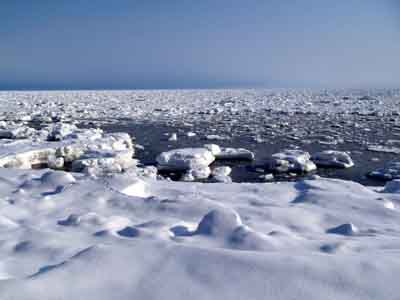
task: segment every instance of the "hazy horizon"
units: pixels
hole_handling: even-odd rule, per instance
[[[269,1],[217,1],[205,0],[200,2],[180,1],[120,1],[112,2],[101,0],[94,2],[71,1],[43,2],[10,1],[5,0],[0,10],[0,90],[125,90],[150,89],[272,88],[397,88],[400,84],[400,61],[397,56],[400,51],[400,3],[395,0],[374,1],[370,0],[353,0],[338,2],[312,0],[285,2],[275,0]]]

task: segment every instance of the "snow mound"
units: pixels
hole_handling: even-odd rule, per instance
[[[132,222],[129,218],[122,216],[116,215],[108,218],[108,219],[104,224],[102,228],[101,232],[107,231],[112,233],[115,234],[129,226],[132,226]]]
[[[236,228],[231,234],[228,240],[230,248],[231,247],[238,250],[264,251],[268,251],[275,250],[275,247],[272,242],[267,239],[267,237],[253,230],[246,226],[242,225]]]
[[[118,176],[109,176],[103,179],[109,187],[118,192],[126,195],[136,197],[140,197],[144,198],[149,196],[149,190],[148,183],[135,175],[137,174],[128,173],[122,174]]]
[[[72,184],[74,184],[76,181],[74,177],[71,173],[60,171],[48,171],[41,176],[40,181],[43,186],[44,187],[48,187],[55,188],[61,186],[66,186]]]
[[[229,236],[237,227],[243,225],[239,215],[233,210],[225,208],[219,208],[211,211],[204,216],[198,225],[196,230],[196,234],[215,236]]]
[[[264,235],[255,231],[247,226],[242,224],[240,217],[237,212],[229,208],[218,208],[211,211],[204,216],[199,223],[196,229],[192,230],[190,226],[182,225],[182,224],[171,227],[169,230],[172,234],[173,238],[180,237],[192,237],[192,242],[196,241],[196,237],[208,237],[218,242],[214,245],[229,249],[253,251],[270,251],[276,248],[271,241]],[[184,240],[177,240],[181,242]]]

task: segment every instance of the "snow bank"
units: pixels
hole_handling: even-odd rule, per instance
[[[248,184],[208,184],[159,181],[130,174],[118,174],[95,179],[84,175],[74,176],[66,172],[0,169],[1,198],[9,200],[0,203],[0,245],[1,261],[0,298],[5,299],[127,299],[131,298],[196,299],[266,299],[287,299],[301,296],[310,299],[396,299],[399,291],[395,282],[400,270],[396,249],[400,247],[398,211],[385,208],[381,194],[355,183],[340,180],[320,179],[290,183]],[[397,194],[383,194],[389,197],[400,200]]]

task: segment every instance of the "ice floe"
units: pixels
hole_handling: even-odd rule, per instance
[[[316,165],[310,160],[311,156],[308,152],[300,150],[286,150],[272,155],[272,158],[269,167],[273,170],[279,172],[310,172],[316,170]]]
[[[166,170],[179,170],[181,171],[195,169],[201,169],[207,167],[215,160],[215,156],[208,150],[204,148],[183,148],[169,151],[161,153],[156,159],[160,168]]]
[[[354,163],[349,155],[345,152],[332,150],[328,150],[320,152],[319,152],[312,155],[311,160],[318,166],[328,167],[347,168],[354,166]]]

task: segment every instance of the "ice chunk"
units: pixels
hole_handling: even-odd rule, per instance
[[[301,150],[284,150],[283,152],[277,153],[272,155],[272,160],[270,164],[270,168],[275,171],[282,172],[310,172],[317,169],[316,165],[310,160],[311,157],[309,153]]]
[[[218,145],[214,144],[205,144],[204,147],[205,148],[208,150],[215,156],[221,153],[221,149]]]
[[[172,133],[168,140],[169,141],[177,141],[178,139],[177,134],[176,133]]]
[[[186,135],[188,137],[192,137],[196,136],[196,133],[194,132],[187,132]]]
[[[319,152],[315,154],[311,157],[311,160],[318,166],[330,167],[345,168],[349,168],[353,166],[354,166],[354,164],[351,158],[346,152],[331,150],[327,150],[325,151]]]
[[[58,141],[62,140],[68,136],[69,135],[78,130],[78,129],[75,125],[71,124],[63,123],[55,123],[54,125],[50,126],[50,131],[47,139],[50,141]]]
[[[119,173],[130,168],[134,167],[136,162],[132,157],[134,152],[128,150],[124,151],[108,152],[96,151],[87,153],[81,158],[72,162],[72,171],[79,172],[85,172],[92,175],[98,175],[110,173]]]
[[[14,155],[5,156],[0,158],[0,167],[8,168],[31,169],[35,165],[47,165],[49,158],[55,156],[55,149],[47,148],[42,149],[32,150],[26,152],[18,153]]]
[[[4,129],[0,130],[0,138],[17,139],[23,139],[33,137],[37,132],[36,130],[27,126],[22,125],[17,127],[9,129]]]
[[[186,171],[184,175],[182,177],[182,181],[192,181],[197,180],[206,179],[210,176],[211,172],[210,168],[208,167],[201,167],[192,169]]]
[[[166,170],[182,170],[201,169],[209,166],[215,159],[214,155],[208,150],[204,148],[183,148],[161,153],[156,159],[158,163],[160,168]]]
[[[49,168],[54,169],[63,169],[64,165],[64,158],[62,157],[57,157],[54,155],[49,155],[47,163]]]
[[[375,152],[387,153],[400,154],[400,148],[398,147],[389,146],[381,145],[369,145],[367,148],[368,151]]]
[[[212,170],[212,175],[215,176],[229,176],[232,170],[229,166],[220,166],[222,167],[217,167]]]

